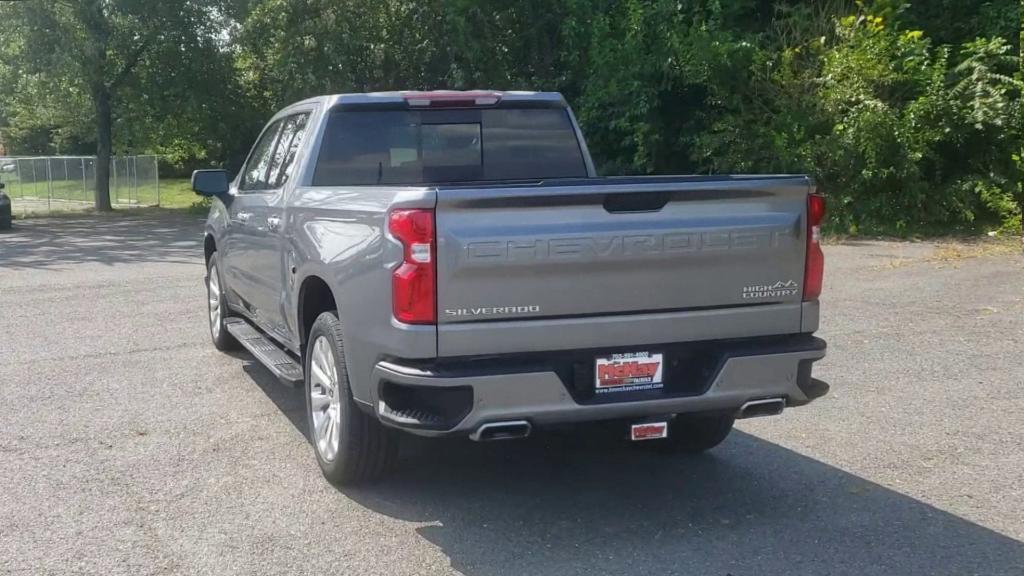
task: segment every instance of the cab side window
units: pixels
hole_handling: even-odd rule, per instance
[[[279,119],[272,124],[264,131],[247,160],[239,187],[241,191],[265,190],[270,188],[268,180],[268,173],[276,143],[282,126],[285,119]]]
[[[304,134],[309,114],[303,113],[290,116],[286,118],[271,161],[268,178],[269,187],[275,189],[280,188],[287,183],[294,168],[294,162]]]

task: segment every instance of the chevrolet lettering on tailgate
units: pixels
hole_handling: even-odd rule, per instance
[[[514,239],[495,241],[471,242],[466,245],[465,254],[469,262],[492,262],[498,260],[520,261],[556,259],[564,260],[669,255],[710,250],[776,249],[781,246],[780,239],[793,235],[789,228],[767,230],[695,232],[560,238]]]

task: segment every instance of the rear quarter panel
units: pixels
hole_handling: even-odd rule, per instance
[[[434,189],[418,187],[410,188],[354,186],[350,187],[298,187],[293,191],[286,212],[285,267],[287,273],[294,269],[285,289],[289,292],[288,322],[293,333],[299,334],[298,318],[299,300],[302,283],[313,276],[323,279],[331,288],[345,332],[345,355],[354,396],[361,402],[368,403],[370,374],[375,363],[386,357],[429,358],[436,356],[436,327],[404,325],[394,321],[392,313],[391,284],[392,271],[402,258],[401,246],[386,233],[387,212],[393,207],[432,208],[436,200]]]

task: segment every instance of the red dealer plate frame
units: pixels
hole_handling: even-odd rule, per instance
[[[655,390],[663,388],[664,354],[660,352],[642,351],[635,352],[612,354],[595,358],[594,371],[594,389],[597,394],[617,393]]]
[[[631,425],[631,441],[637,441],[663,439],[668,437],[668,421],[660,421],[658,422],[646,422]]]

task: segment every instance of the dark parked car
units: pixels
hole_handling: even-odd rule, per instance
[[[10,229],[12,225],[12,211],[11,200],[3,191],[5,185],[0,181],[0,230]]]

